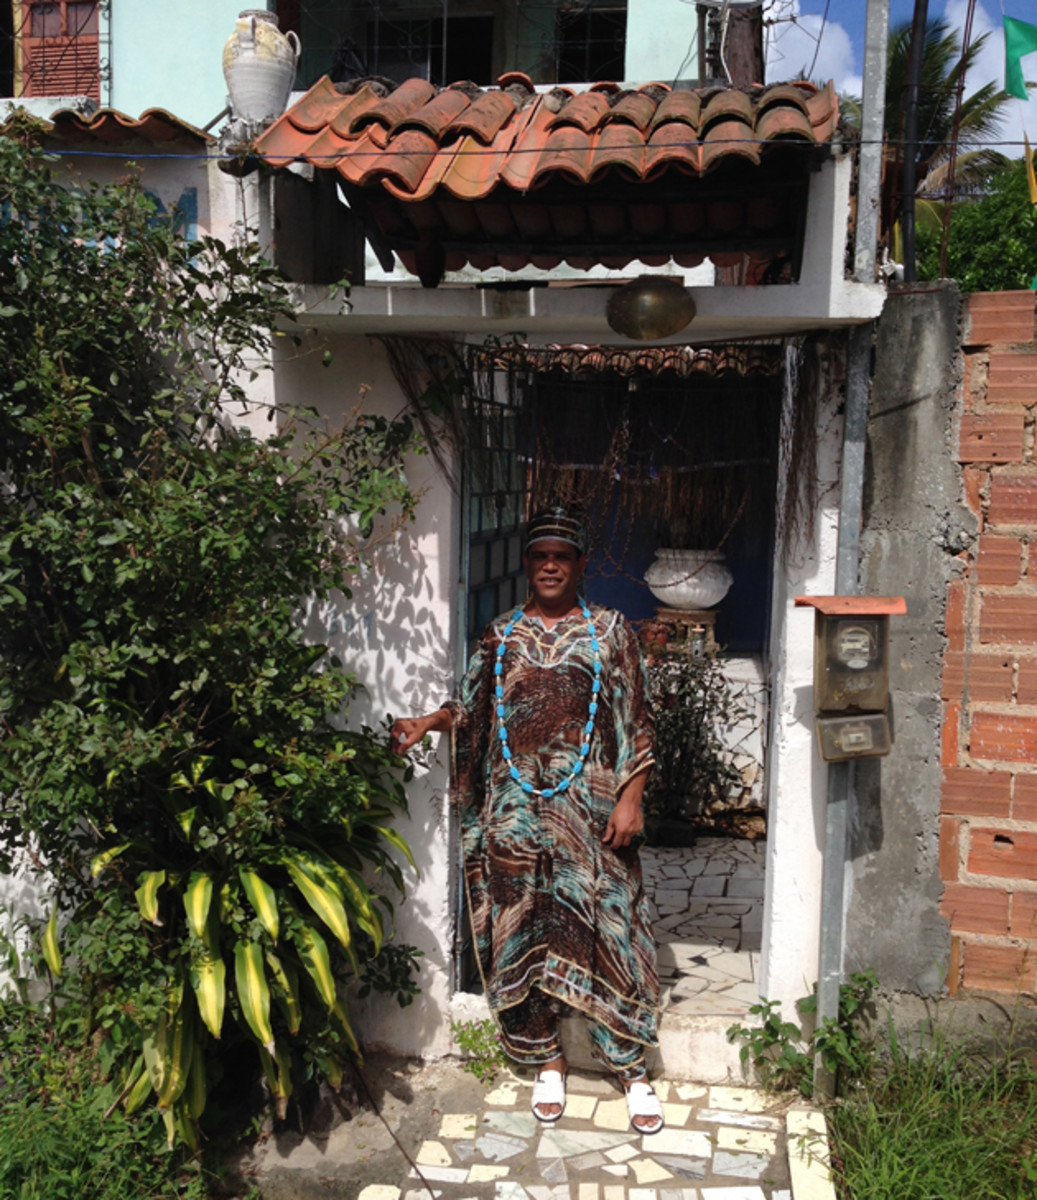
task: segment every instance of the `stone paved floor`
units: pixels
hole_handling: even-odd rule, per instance
[[[441,1112],[439,1129],[421,1145],[415,1157],[422,1176],[442,1200],[484,1197],[494,1200],[791,1200],[785,1129],[786,1102],[747,1088],[655,1083],[665,1108],[666,1129],[647,1137],[631,1130],[625,1100],[612,1080],[583,1073],[570,1074],[567,1109],[559,1124],[541,1125],[531,1113],[532,1075],[506,1073],[485,1096],[478,1112]],[[428,1192],[413,1170],[402,1200],[428,1200]],[[399,1192],[380,1194],[371,1187],[360,1194],[360,1200],[397,1200]]]
[[[383,1116],[400,1134],[395,1146],[367,1113],[337,1128],[325,1145],[267,1145],[251,1166],[266,1176],[261,1195],[277,1200],[329,1195],[368,1200],[836,1200],[823,1158],[824,1120],[792,1097],[771,1096],[747,1087],[653,1080],[664,1106],[665,1130],[647,1137],[632,1130],[620,1087],[610,1078],[580,1070],[569,1073],[567,1110],[558,1124],[540,1124],[531,1113],[532,1071],[504,1071],[487,1090],[451,1062],[420,1066],[406,1088],[407,1072],[382,1072],[390,1084],[383,1093]],[[661,964],[670,1010],[691,1015],[744,1015],[757,996],[755,980],[762,912],[764,843],[702,838],[692,850],[659,849],[643,851],[644,870],[654,906]],[[399,1151],[403,1147],[418,1166],[413,1170]]]
[[[643,871],[652,906],[665,1011],[690,1016],[729,1015],[743,1017],[758,999],[758,965],[763,909],[765,842],[718,838],[700,838],[692,848],[647,848],[642,851]]]
[[[492,1195],[494,1200],[791,1200],[783,1103],[751,1089],[656,1081],[667,1123],[662,1133],[644,1137],[631,1130],[624,1098],[611,1080],[589,1074],[571,1074],[566,1114],[558,1125],[540,1125],[530,1112],[531,1076],[509,1073],[486,1096],[480,1112],[443,1113],[438,1135],[424,1141],[416,1157],[422,1175],[445,1200]],[[701,837],[693,847],[644,849],[642,858],[653,914],[666,1012],[673,1014],[743,1016],[758,998],[756,975],[762,923],[765,843]],[[418,1200],[429,1195],[412,1176],[413,1187],[401,1200]],[[397,1200],[371,1193],[360,1200]]]

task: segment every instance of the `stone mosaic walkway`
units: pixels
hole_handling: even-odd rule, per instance
[[[642,863],[653,912],[664,1008],[674,1015],[743,1017],[758,999],[758,963],[763,911],[765,842],[701,837],[692,848],[647,848],[642,851]]]
[[[566,1112],[558,1124],[542,1125],[531,1114],[532,1076],[507,1073],[485,1096],[481,1111],[441,1113],[438,1132],[423,1143],[414,1158],[426,1182],[442,1200],[793,1200],[786,1144],[786,1101],[746,1088],[657,1083],[667,1124],[662,1132],[646,1137],[631,1130],[625,1102],[612,1080],[588,1074],[570,1074]],[[401,1200],[428,1200],[429,1194],[414,1171]],[[398,1200],[401,1191],[392,1187],[383,1193],[372,1187],[360,1193],[360,1200]]]

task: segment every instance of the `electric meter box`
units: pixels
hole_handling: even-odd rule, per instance
[[[819,751],[823,760],[827,762],[848,760],[865,757],[884,756],[890,752],[891,736],[888,718],[886,712],[849,715],[818,715],[815,720]]]
[[[906,614],[904,597],[850,596],[797,596],[796,606],[815,608],[814,673],[814,706],[817,711],[817,736],[821,757],[828,762],[888,754],[892,739],[887,713],[889,698],[889,616]]]
[[[889,687],[889,619],[888,615],[836,616],[815,611],[814,675],[814,707],[820,711],[843,711],[850,709],[865,711],[882,711],[886,706]]]

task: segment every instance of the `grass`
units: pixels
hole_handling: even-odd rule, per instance
[[[165,1138],[160,1118],[153,1108],[128,1118],[115,1100],[113,1085],[102,1082],[94,1045],[80,1035],[74,1005],[59,1010],[60,1030],[51,1014],[20,1000],[0,997],[0,1166],[0,1200],[203,1200],[209,1194],[201,1173],[182,1170],[178,1159],[165,1151]]]
[[[936,1038],[910,1055],[892,1039],[889,1057],[827,1110],[837,1185],[842,1200],[1033,1200],[1037,1195],[1037,1072],[1025,1058],[1005,1053],[996,1058],[982,1057]]]

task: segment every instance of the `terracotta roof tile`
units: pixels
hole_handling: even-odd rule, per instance
[[[157,145],[179,142],[211,144],[215,139],[204,131],[182,120],[166,110],[158,108],[147,109],[137,119],[113,108],[100,108],[88,117],[72,109],[57,110],[45,125],[45,140],[47,144],[100,142],[114,144],[141,143]]]
[[[804,82],[751,89],[673,90],[658,82],[631,89],[603,81],[584,91],[560,87],[538,94],[527,77],[513,72],[501,78],[497,90],[459,84],[438,90],[425,80],[411,79],[390,91],[383,81],[359,81],[341,90],[323,78],[258,139],[255,153],[274,168],[296,160],[338,172],[346,192],[363,191],[364,209],[384,240],[409,265],[421,259],[507,266],[666,261],[699,262],[706,254],[792,262],[796,273],[810,168],[836,134],[839,108],[832,84],[821,90]]]
[[[653,130],[667,122],[674,121],[683,122],[693,131],[697,130],[701,113],[701,98],[696,92],[671,92],[658,105],[649,126]]]
[[[340,135],[347,138],[358,136],[355,124],[368,112],[373,109],[380,103],[382,96],[371,87],[365,86],[351,98],[351,102],[342,106],[329,125]]]
[[[644,91],[624,93],[602,119],[602,127],[611,122],[624,122],[632,125],[642,132],[648,127],[657,109],[657,103]]]
[[[392,131],[394,135],[403,130],[412,129],[422,129],[438,141],[447,129],[451,127],[455,119],[472,106],[471,102],[462,90],[445,89],[416,111],[398,121],[393,127]]]
[[[597,129],[602,120],[609,113],[610,107],[607,97],[600,92],[587,92],[575,96],[564,104],[547,127],[551,130],[564,125],[576,125],[588,134]]]
[[[640,131],[632,125],[624,123],[615,123],[604,126],[593,149],[590,173],[591,180],[599,177],[605,172],[614,168],[632,182],[639,182],[645,175],[646,146]]]
[[[512,118],[516,111],[516,103],[512,96],[506,91],[485,92],[454,119],[448,130],[448,134],[461,133],[469,133],[479,140],[482,144],[487,145],[494,139],[506,122]]]
[[[388,129],[392,129],[435,97],[436,93],[435,87],[424,79],[409,79],[351,123],[351,128],[356,131],[376,121]]]

